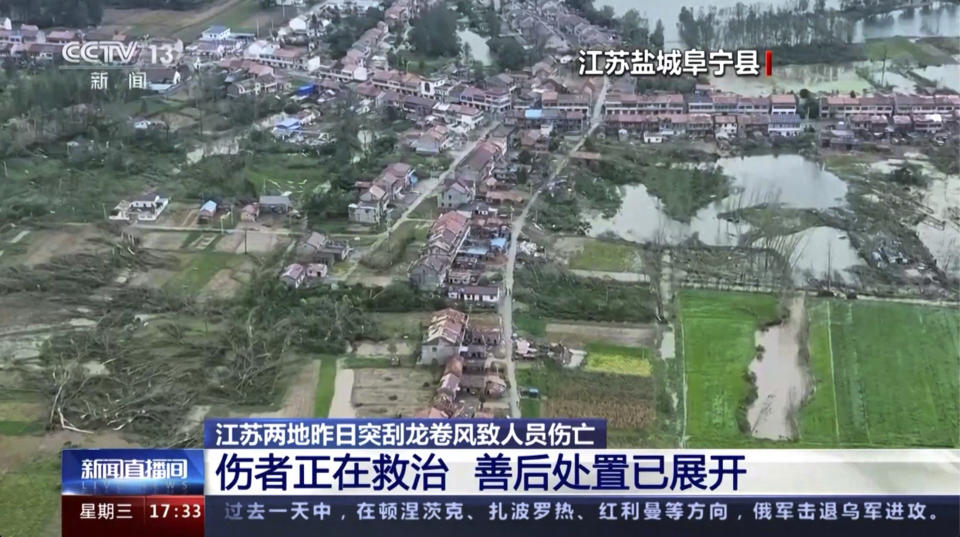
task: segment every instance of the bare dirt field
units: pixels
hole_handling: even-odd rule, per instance
[[[352,418],[356,417],[356,411],[351,403],[355,379],[355,370],[339,368],[339,363],[335,383],[334,391],[328,414],[328,418]]]
[[[200,299],[211,298],[230,298],[248,281],[252,275],[254,266],[251,261],[245,260],[240,266],[234,269],[223,269],[217,272],[206,285],[200,293]]]
[[[391,354],[388,348],[389,343],[384,342],[366,341],[361,341],[356,344],[354,348],[354,355],[362,357],[383,357]],[[411,355],[415,347],[414,343],[406,341],[398,341],[396,344],[396,353],[400,356]]]
[[[111,29],[130,30],[151,30],[156,33],[160,33],[164,31],[169,35],[192,25],[201,23],[243,2],[245,0],[227,0],[222,2],[218,2],[202,10],[185,11],[181,10],[149,9],[105,9],[103,14],[102,25]]]
[[[435,387],[435,375],[428,370],[408,368],[391,368],[385,369],[366,368],[355,370],[352,403],[358,417],[409,417],[429,404],[433,396]]]
[[[92,434],[85,434],[62,430],[39,436],[6,436],[0,435],[0,472],[16,468],[25,462],[39,455],[57,454],[68,443],[72,443],[74,447],[93,448],[115,448],[138,447],[119,433],[109,431]]]
[[[559,341],[569,345],[579,345],[594,341],[600,341],[612,344],[628,346],[642,346],[654,348],[657,341],[658,329],[656,325],[622,325],[609,323],[569,322],[552,322],[546,325],[546,336],[553,341]]]
[[[316,392],[320,371],[320,360],[309,360],[296,375],[292,381],[285,397],[283,405],[278,411],[256,414],[250,417],[304,418],[313,416]]]
[[[157,268],[135,273],[127,284],[134,287],[144,287],[158,289],[162,287],[169,280],[179,272],[177,271]]]
[[[91,225],[73,226],[57,230],[36,230],[25,236],[21,242],[29,242],[23,263],[29,265],[33,265],[45,263],[56,257],[84,253],[97,253],[106,251],[110,248],[105,243],[93,242],[94,239],[101,239],[112,240],[113,238],[110,234]]]
[[[157,231],[144,233],[141,240],[141,245],[146,248],[150,249],[167,250],[179,250],[189,234],[186,232],[178,232]]]
[[[288,245],[291,239],[289,236],[252,230],[245,233],[237,232],[224,236],[216,245],[214,249],[219,252],[236,253],[265,254],[274,251],[277,247]],[[246,240],[246,248],[243,246]]]
[[[166,123],[170,128],[173,131],[186,128],[196,124],[196,120],[188,116],[177,113],[165,113],[160,115],[160,119]]]

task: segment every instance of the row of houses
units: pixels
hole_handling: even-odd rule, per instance
[[[678,93],[638,94],[613,92],[607,95],[603,107],[603,113],[605,117],[638,114],[714,114],[727,115],[744,114],[791,115],[799,113],[796,96],[791,94],[779,94],[766,97],[745,97],[728,93],[696,93],[688,95]]]
[[[937,95],[931,96],[921,95],[896,94],[892,95],[867,95],[858,97],[842,96],[825,96],[820,98],[820,117],[826,119],[837,119],[855,115],[880,115],[884,116],[901,115],[939,114],[951,115],[960,109],[960,95]]]
[[[661,136],[704,136],[731,137],[756,133],[763,135],[773,135],[789,137],[797,136],[802,130],[800,117],[795,114],[768,115],[764,114],[717,115],[699,114],[619,114],[605,117],[604,125],[608,130],[653,134]],[[656,141],[654,138],[646,141]]]
[[[403,162],[389,164],[374,180],[358,182],[356,186],[360,194],[357,202],[348,205],[349,220],[357,223],[377,225],[385,219],[390,204],[403,198],[403,193],[418,181],[412,166]]]
[[[844,116],[850,127],[857,133],[869,133],[875,135],[883,135],[889,133],[907,134],[912,132],[930,134],[942,131],[948,127],[957,127],[960,123],[960,109],[952,113],[938,113],[886,115],[878,114],[856,114]]]

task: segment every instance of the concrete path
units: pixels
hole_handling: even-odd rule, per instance
[[[602,88],[591,117],[591,126],[581,139],[568,151],[551,172],[549,176],[535,192],[524,207],[520,215],[512,224],[511,240],[509,245],[507,263],[504,274],[504,283],[505,295],[499,306],[502,323],[505,333],[502,339],[504,347],[503,352],[507,365],[507,373],[509,388],[509,403],[511,415],[517,418],[521,417],[519,405],[519,392],[516,379],[516,371],[515,364],[512,358],[513,344],[512,294],[514,283],[514,274],[516,262],[517,247],[521,232],[529,215],[530,210],[535,204],[545,185],[549,185],[566,166],[570,159],[570,155],[580,149],[584,142],[601,123],[602,115],[602,107],[608,87],[608,80],[605,76]]]

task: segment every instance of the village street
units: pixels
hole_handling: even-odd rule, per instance
[[[519,405],[519,391],[516,379],[516,368],[513,359],[513,320],[512,316],[513,306],[512,301],[517,249],[519,238],[530,211],[545,187],[550,184],[567,165],[573,153],[579,150],[585,141],[600,124],[602,116],[602,108],[608,87],[608,79],[604,76],[604,82],[592,114],[590,128],[562,158],[534,194],[524,208],[520,215],[511,225],[512,230],[508,253],[507,263],[504,275],[504,296],[500,304],[500,314],[503,328],[505,333],[502,339],[504,347],[504,355],[507,365],[507,377],[509,388],[509,403],[511,416],[517,418],[521,417]]]
[[[417,187],[418,197],[406,208],[402,214],[385,232],[381,233],[373,244],[369,247],[369,251],[376,251],[387,238],[406,221],[411,220],[410,216],[424,200],[435,194],[438,187],[442,185],[448,176],[454,172],[460,164],[476,147],[480,142],[484,141],[490,132],[500,125],[499,121],[494,121],[474,138],[460,148],[454,155],[454,159],[444,172],[438,176],[422,180]],[[340,279],[347,281],[357,266],[355,263]]]

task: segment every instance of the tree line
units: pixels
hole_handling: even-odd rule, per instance
[[[855,21],[839,11],[825,9],[825,0],[815,0],[812,4],[807,0],[800,0],[793,6],[789,7],[762,5],[747,6],[742,4],[721,11],[715,8],[694,10],[686,7],[682,8],[678,18],[678,28],[680,37],[686,45],[693,48],[708,49],[722,48],[727,49],[767,47],[773,44],[781,46],[792,46],[848,44],[852,43],[855,35]]]

